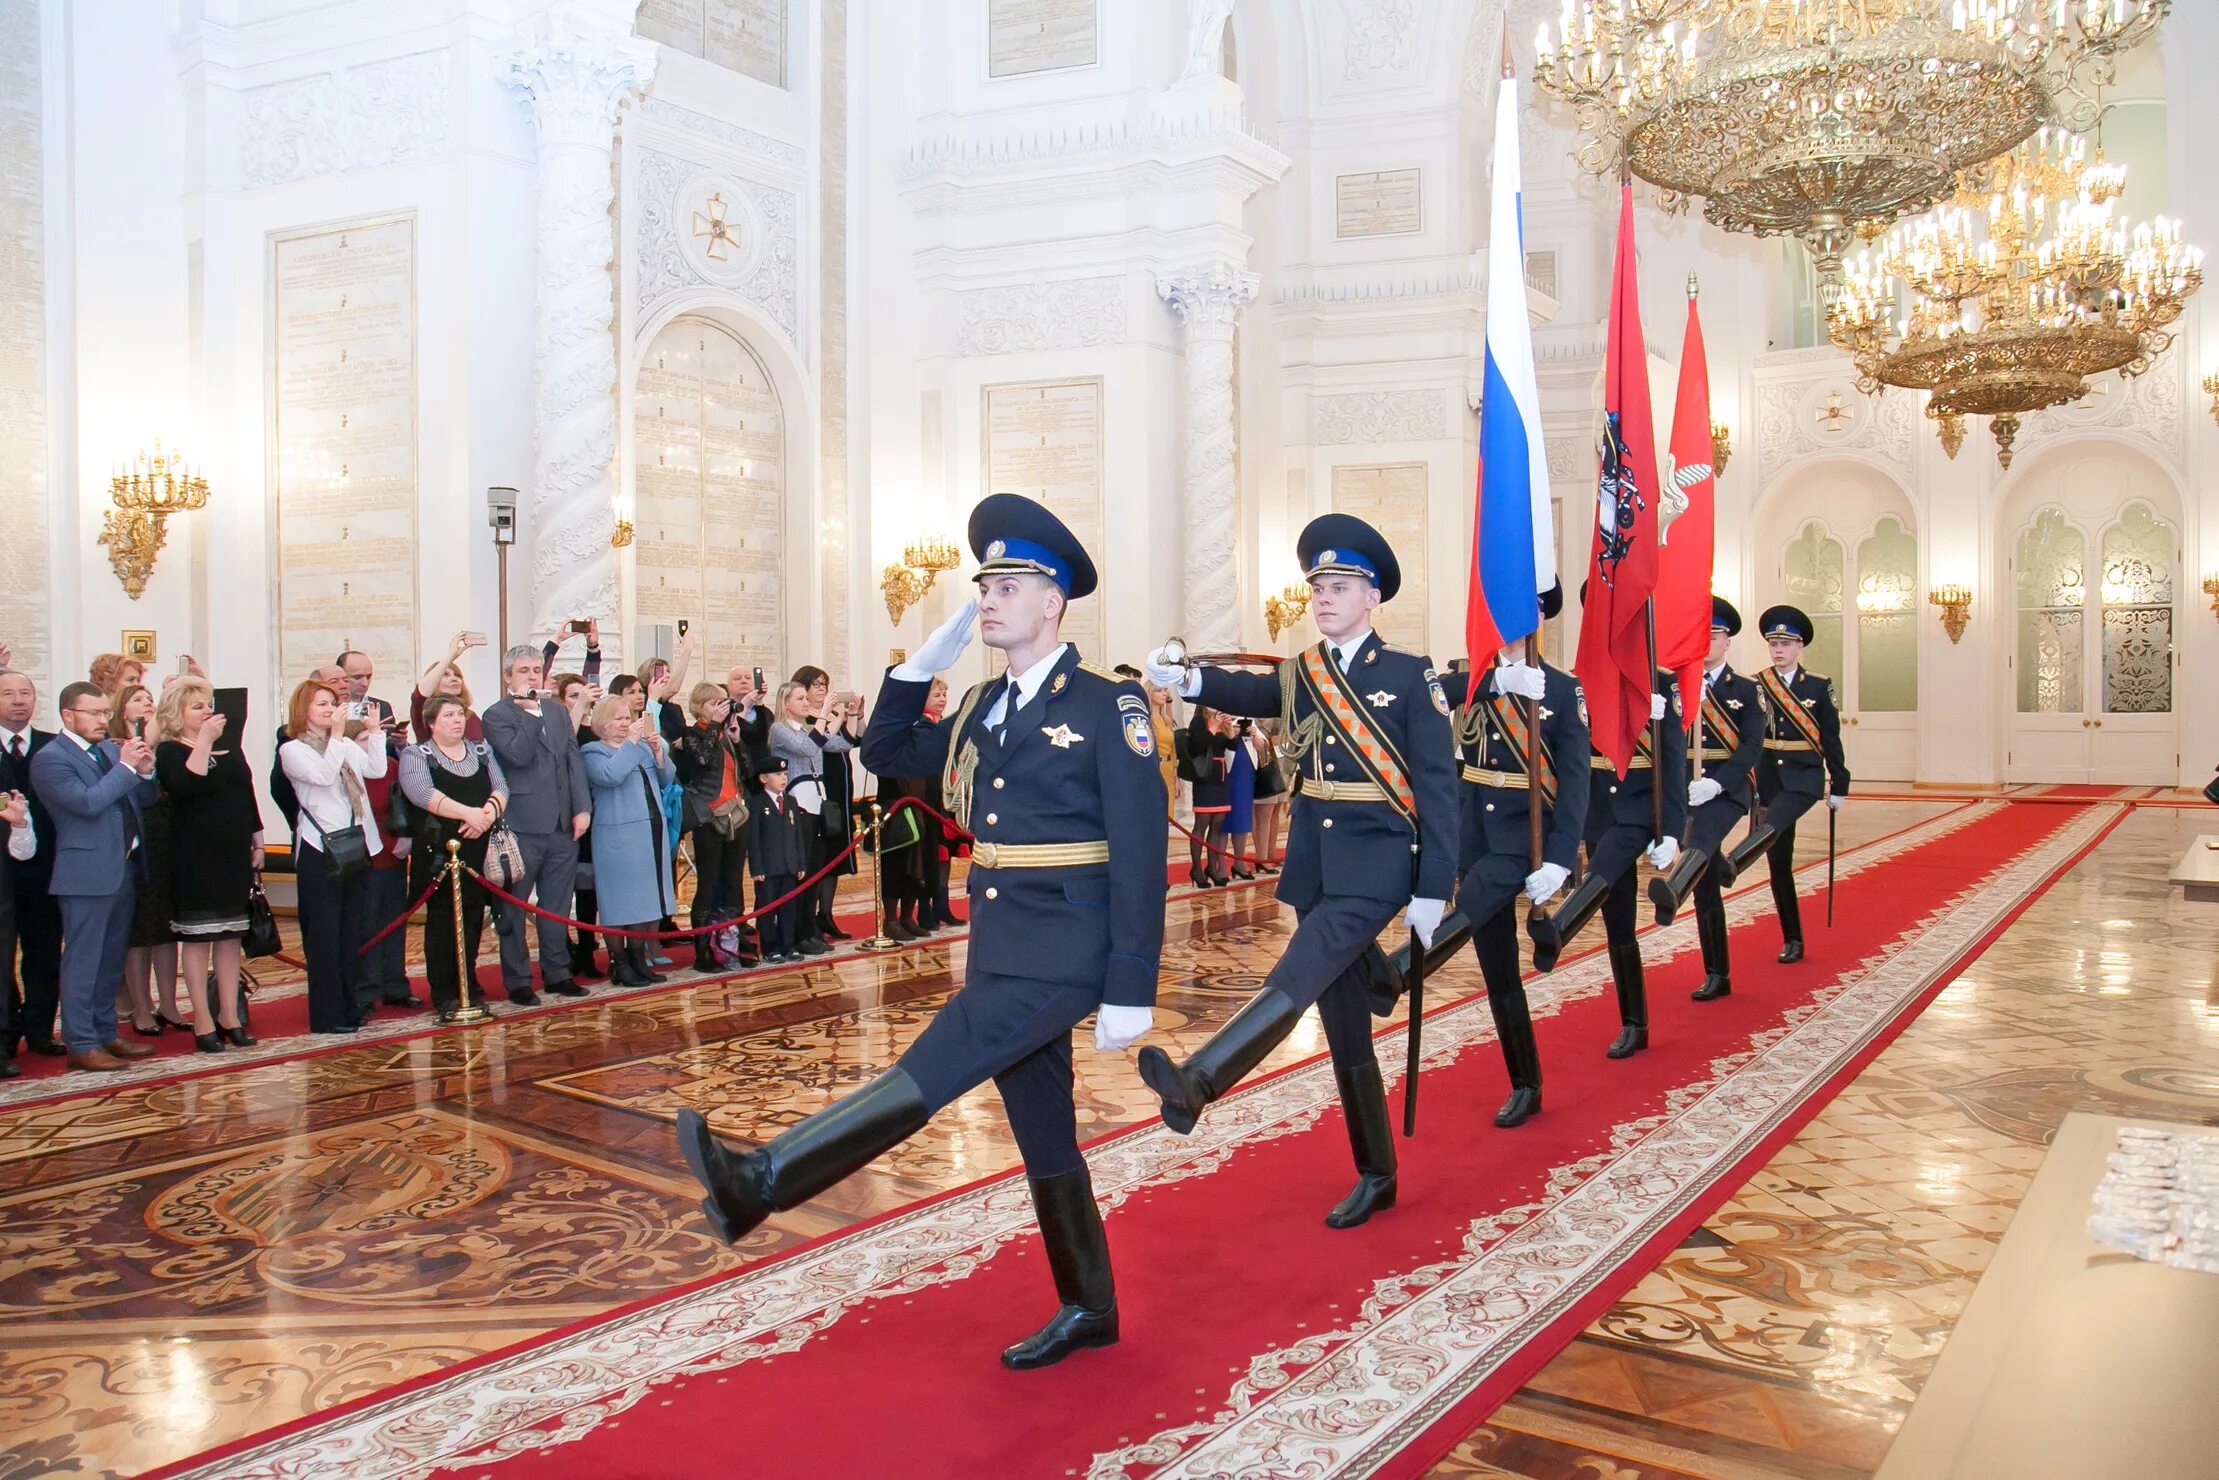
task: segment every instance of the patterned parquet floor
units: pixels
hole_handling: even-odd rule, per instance
[[[418,1038],[0,1112],[0,1476],[133,1474],[726,1269],[1017,1163],[990,1089],[966,1098],[904,1149],[727,1250],[707,1237],[669,1127],[678,1108],[697,1106],[732,1137],[763,1139],[859,1082],[896,1055],[960,978],[964,946],[953,943],[606,1001],[467,1033]],[[1744,1191],[1440,1466],[1446,1476],[1862,1476],[1877,1462],[2063,1114],[2082,1107],[2203,1120],[2219,1113],[2212,961],[2219,925],[2167,896],[2163,875],[2201,818],[2156,810],[2135,815],[2035,908]],[[1191,1046],[1261,981],[1292,923],[1260,888],[1174,898],[1155,1041]],[[1153,1103],[1124,1055],[1096,1056],[1082,1029],[1078,1059],[1081,1130],[1106,1131],[1146,1118]],[[1864,802],[1842,814],[1845,848],[1947,810],[1938,802]],[[1478,988],[1469,958],[1439,974],[1440,999]],[[1269,1063],[1285,1063],[1323,1049],[1313,1019]]]

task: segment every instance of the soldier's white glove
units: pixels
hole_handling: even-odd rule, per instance
[[[1498,665],[1493,672],[1498,693],[1540,701],[1546,694],[1546,675],[1538,668],[1522,662]]]
[[[1407,927],[1419,937],[1424,946],[1430,948],[1445,912],[1446,902],[1440,899],[1414,898],[1408,904],[1405,920]]]
[[[1653,867],[1660,872],[1668,871],[1673,865],[1679,855],[1680,849],[1676,839],[1666,837],[1653,844],[1647,851],[1649,859]]]
[[[1846,799],[1843,795],[1829,793],[1827,797],[1827,804],[1830,810],[1836,811],[1840,810]]]
[[[1094,1039],[1097,1051],[1112,1052],[1125,1048],[1147,1033],[1152,1026],[1152,1009],[1145,1006],[1124,1006],[1104,1004],[1097,1011]]]
[[[1191,697],[1188,691],[1190,683],[1196,676],[1184,663],[1169,662],[1169,648],[1153,650],[1144,660],[1143,671],[1150,684],[1158,688],[1166,689],[1183,697]]]
[[[1524,891],[1527,897],[1534,905],[1542,904],[1559,892],[1569,879],[1570,871],[1566,867],[1552,863],[1545,863],[1526,877]]]
[[[979,600],[975,597],[968,600],[891,671],[894,678],[912,682],[927,681],[951,667],[971,641],[973,623],[979,608]]]
[[[1656,722],[1664,719],[1667,711],[1667,700],[1665,694],[1653,692],[1650,700],[1649,715],[1651,721]]]
[[[1688,803],[1690,807],[1699,807],[1723,794],[1722,784],[1713,778],[1706,776],[1694,780],[1690,785],[1688,793]]]

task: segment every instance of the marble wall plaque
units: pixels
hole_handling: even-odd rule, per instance
[[[1335,177],[1336,239],[1414,234],[1422,230],[1420,172],[1417,168],[1364,172]]]
[[[1524,275],[1529,289],[1555,300],[1559,295],[1559,254],[1553,249],[1528,251],[1525,255]]]
[[[986,0],[988,42],[987,77],[1001,78],[1094,65],[1099,57],[1097,0]]]
[[[775,87],[785,87],[786,29],[786,0],[641,0],[634,22],[637,34]]]
[[[52,722],[49,550],[44,231],[39,5],[35,0],[0,0],[0,531],[0,638],[11,645],[13,665],[39,682],[41,724]]]
[[[1428,597],[1426,576],[1428,469],[1424,462],[1370,465],[1336,465],[1332,477],[1333,509],[1365,520],[1379,531],[1397,555],[1403,578],[1396,599],[1377,608],[1374,627],[1388,644],[1411,652],[1426,653],[1426,616]]]
[[[369,653],[394,693],[417,668],[417,422],[414,216],[405,216],[272,236],[271,433],[277,556],[277,682],[281,700],[293,682],[349,647]]]
[[[981,494],[1016,493],[1043,503],[1060,518],[1100,566],[1104,552],[1102,381],[1090,379],[983,386]],[[1089,660],[1111,666],[1103,647],[1103,596],[1100,591],[1069,606],[1062,633]]]
[[[785,675],[782,497],[782,414],[769,374],[749,349],[721,326],[681,317],[660,331],[641,364],[634,401],[635,504],[634,615],[639,626],[691,622],[695,646],[694,678],[720,682],[735,665],[761,666],[777,678]]]

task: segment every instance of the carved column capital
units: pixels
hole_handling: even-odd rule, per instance
[[[608,150],[620,108],[649,86],[657,63],[656,45],[567,5],[549,11],[496,59],[496,74],[502,82],[524,94],[533,107],[540,145],[577,144]]]
[[[1221,261],[1190,266],[1157,276],[1157,291],[1178,317],[1187,335],[1191,338],[1230,340],[1240,309],[1257,296],[1260,286],[1259,276]]]

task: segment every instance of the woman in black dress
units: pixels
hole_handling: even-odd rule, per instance
[[[159,1036],[166,1026],[176,1023],[175,993],[177,970],[176,938],[171,929],[172,820],[169,799],[162,795],[139,809],[145,870],[134,891],[134,910],[117,998],[118,1017],[130,1017],[135,1034],[147,1037]],[[109,724],[109,737],[118,741],[136,737],[155,747],[168,731],[158,718],[155,697],[144,685],[133,680],[116,692]],[[206,1026],[196,1018],[196,1031]]]
[[[235,738],[223,746],[228,719],[214,712],[212,687],[204,678],[186,677],[171,685],[158,704],[157,721],[164,737],[156,749],[156,775],[172,813],[172,864],[170,927],[181,944],[180,965],[191,1000],[197,1048],[206,1053],[255,1043],[240,1016],[241,944],[248,929],[248,901],[263,860],[263,830],[252,775]],[[213,1013],[208,998],[211,969],[216,983]]]
[[[1197,706],[1184,734],[1181,759],[1183,773],[1190,782],[1194,827],[1190,843],[1190,878],[1197,887],[1221,886],[1229,882],[1227,822],[1232,803],[1229,757],[1235,745],[1231,717]]]

